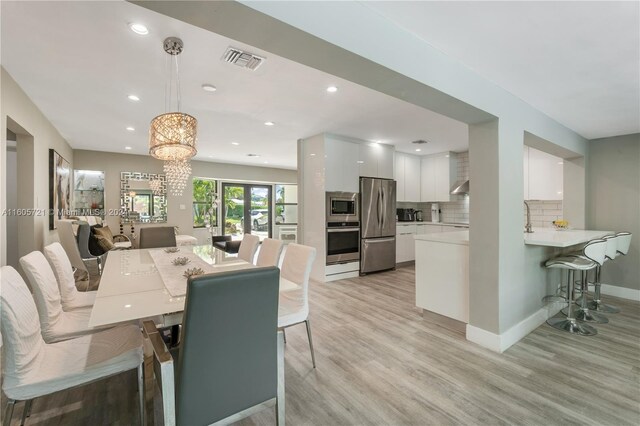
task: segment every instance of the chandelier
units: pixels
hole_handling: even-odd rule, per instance
[[[197,119],[191,115],[180,112],[181,106],[181,96],[177,57],[183,50],[183,41],[175,36],[164,39],[164,50],[172,59],[168,88],[165,92],[166,111],[171,110],[171,97],[173,90],[173,62],[175,62],[176,78],[175,88],[177,104],[177,111],[164,113],[156,117],[151,121],[149,133],[149,154],[155,158],[165,161],[164,168],[170,192],[174,195],[181,195],[191,172],[190,159],[197,154],[196,144],[197,136]]]

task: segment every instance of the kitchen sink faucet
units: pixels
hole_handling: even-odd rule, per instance
[[[527,221],[525,225],[525,233],[533,233],[530,214],[530,207],[526,200],[525,202],[524,200],[525,207],[526,205]]]

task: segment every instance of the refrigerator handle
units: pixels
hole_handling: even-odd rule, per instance
[[[378,227],[382,229],[382,215],[384,210],[384,206],[382,203],[382,189],[380,188],[379,187],[378,192],[377,208],[378,222]]]
[[[382,210],[383,214],[382,215],[382,227],[380,227],[384,230],[385,225],[386,221],[386,204],[385,197],[386,199],[384,187],[385,186],[381,186],[382,202],[383,209]]]

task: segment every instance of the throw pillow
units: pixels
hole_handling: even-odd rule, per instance
[[[105,253],[115,248],[116,247],[113,242],[104,236],[98,234],[94,237],[96,237],[97,243],[101,250]]]
[[[97,236],[102,236],[108,240],[113,243],[113,235],[111,231],[108,226],[109,225],[103,225],[102,227],[98,227],[98,226],[93,227],[93,230]]]

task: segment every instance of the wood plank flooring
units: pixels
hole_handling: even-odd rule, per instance
[[[570,425],[640,425],[640,303],[608,297],[608,302],[620,306],[623,313],[609,316],[611,323],[597,326],[599,334],[594,337],[571,336],[544,325],[502,354],[491,352],[465,340],[462,334],[427,321],[414,306],[414,271],[411,265],[394,271],[325,284],[313,283],[310,288],[311,322],[318,369],[312,368],[304,324],[287,329],[286,362],[286,420],[289,425],[429,425],[477,424]],[[36,400],[27,425],[138,425],[135,373],[128,373],[96,383]],[[239,423],[243,425],[275,425],[275,415],[272,410],[262,412]],[[23,404],[17,404],[12,425],[18,425]],[[156,405],[156,424],[162,422]]]

